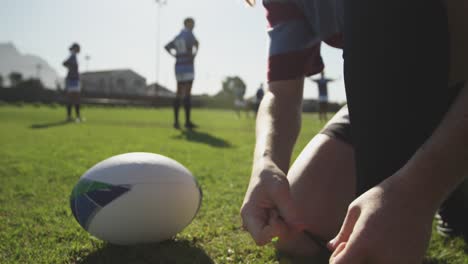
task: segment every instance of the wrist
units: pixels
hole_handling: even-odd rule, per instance
[[[251,174],[258,174],[262,171],[268,169],[277,169],[278,167],[270,156],[263,156],[255,159],[254,162],[252,170],[253,173]]]
[[[411,167],[405,166],[391,177],[389,179],[389,184],[393,187],[389,189],[396,191],[400,195],[407,197],[407,200],[412,202],[415,206],[423,212],[433,215],[437,210],[445,197],[442,188],[435,182],[433,180],[435,176],[427,171]]]

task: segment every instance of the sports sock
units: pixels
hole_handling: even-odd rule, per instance
[[[71,118],[72,105],[70,104],[68,104],[67,107],[67,117],[70,118]]]
[[[173,104],[174,114],[174,119],[175,123],[178,123],[179,121],[179,114],[180,102],[180,98],[178,97],[177,96],[174,100]]]
[[[191,107],[191,97],[189,96],[185,96],[184,99],[184,107],[185,111],[186,123],[187,124],[191,123],[190,117]]]
[[[77,119],[78,118],[80,118],[80,105],[78,104],[75,105],[75,111]]]

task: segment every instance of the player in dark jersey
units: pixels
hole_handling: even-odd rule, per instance
[[[196,126],[191,120],[191,91],[194,78],[194,60],[199,48],[199,43],[192,32],[195,25],[194,19],[190,18],[184,19],[184,29],[170,42],[165,47],[167,52],[176,58],[175,68],[175,72],[177,83],[177,91],[173,106],[174,108],[174,128],[178,129],[180,128],[179,119],[179,109],[182,100],[184,107],[186,120],[185,127],[189,129],[195,128]]]
[[[255,102],[254,109],[255,113],[257,113],[261,102],[264,96],[264,89],[263,84],[262,82],[256,92]]]
[[[77,59],[77,55],[80,51],[80,45],[74,42],[70,48],[70,56],[63,62],[63,66],[67,68],[68,72],[65,81],[65,89],[67,100],[67,120],[70,121],[72,120],[72,106],[75,105],[76,118],[76,122],[81,122],[82,120],[80,116],[80,94],[81,90],[80,81],[79,68]]]
[[[324,71],[322,71],[319,79],[310,79],[317,84],[318,89],[319,93],[318,97],[319,107],[319,120],[322,121],[327,121],[328,103],[328,83],[334,81],[333,79],[326,78],[325,75]]]

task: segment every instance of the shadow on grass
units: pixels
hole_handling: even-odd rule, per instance
[[[330,254],[323,253],[313,257],[300,257],[290,256],[283,254],[278,254],[277,252],[277,258],[279,262],[279,263],[298,264],[311,264],[309,263],[318,264],[328,264],[329,262]],[[422,264],[448,264],[450,263],[444,260],[436,259],[426,257],[423,261]]]
[[[303,257],[293,256],[276,250],[276,257],[279,263],[298,264],[311,264],[309,263],[318,264],[328,264],[331,254],[328,252],[323,251],[316,255],[311,257]],[[434,258],[432,257],[426,256],[421,264],[445,264],[456,263],[442,259]]]
[[[40,124],[33,124],[29,127],[32,129],[44,129],[52,127],[61,126],[66,125],[71,123],[71,122],[64,120],[63,121],[59,121],[46,123]]]
[[[117,246],[108,244],[99,250],[90,254],[79,261],[75,262],[81,264],[121,264],[133,263],[138,264],[142,263],[149,264],[163,264],[167,263],[188,264],[214,264],[214,261],[208,256],[204,250],[198,247],[191,242],[184,240],[180,241],[168,241],[159,243],[135,246]]]
[[[327,264],[329,263],[329,259],[331,255],[329,252],[323,251],[322,251],[318,253],[314,256],[305,257],[301,256],[294,256],[277,250],[276,253],[276,259],[280,262],[278,263],[299,264]]]
[[[183,130],[180,135],[173,137],[176,139],[182,139],[195,142],[207,144],[214,147],[224,148],[228,148],[232,147],[231,143],[223,139],[210,135],[209,133],[201,132],[194,130]]]
[[[424,259],[422,264],[448,264],[450,263],[444,260],[442,260],[431,258],[426,257],[425,259]]]

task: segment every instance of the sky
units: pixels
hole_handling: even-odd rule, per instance
[[[200,43],[200,49],[196,61],[196,78],[193,89],[193,94],[216,94],[221,88],[221,81],[228,76],[239,76],[247,83],[247,96],[253,95],[261,82],[266,83],[266,69],[268,42],[267,27],[264,8],[259,4],[253,8],[246,6],[242,0],[169,0],[159,10],[155,0],[2,0],[0,12],[0,43],[11,42],[23,53],[38,55],[46,60],[61,76],[65,76],[65,69],[60,65],[68,54],[68,48],[72,42],[79,42],[83,48],[79,59],[81,71],[93,71],[115,69],[131,69],[145,77],[148,83],[154,82],[158,74],[158,82],[174,91],[176,83],[174,75],[174,59],[162,48],[179,33],[186,17],[193,17],[197,23],[194,32]],[[329,85],[329,96],[331,101],[342,102],[346,101],[343,80],[341,51],[324,45],[322,49],[322,55],[325,62],[327,75],[336,81]],[[317,98],[317,86],[310,81],[306,81],[304,96],[308,98]],[[156,69],[158,55],[159,56],[159,75]],[[84,59],[87,54],[91,58],[88,63]]]

